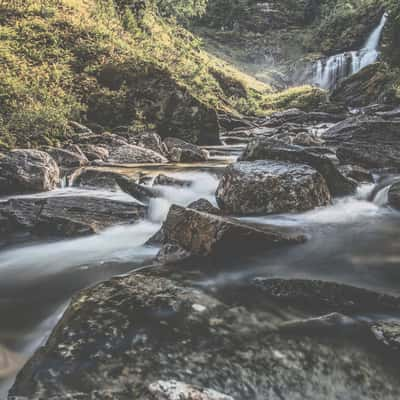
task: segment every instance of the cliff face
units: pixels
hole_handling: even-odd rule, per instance
[[[198,23],[197,32],[204,36],[209,49],[234,63],[238,63],[242,68],[269,83],[278,87],[295,84],[301,81],[301,70],[312,60],[341,52],[359,49],[374,26],[378,24],[384,9],[384,0],[358,0],[348,1],[336,0],[266,1],[246,1],[210,0],[207,15]]]

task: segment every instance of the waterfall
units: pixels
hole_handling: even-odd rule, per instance
[[[347,52],[335,55],[323,60],[318,60],[313,67],[313,74],[312,83],[325,89],[332,89],[341,81],[345,78],[358,72],[365,67],[377,61],[379,54],[379,45],[383,30],[388,18],[386,12],[382,17],[379,24],[372,32],[367,39],[364,45],[360,50]]]

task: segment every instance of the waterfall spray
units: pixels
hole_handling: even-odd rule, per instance
[[[379,45],[383,30],[388,18],[386,12],[382,17],[378,26],[371,32],[364,45],[360,50],[342,53],[332,56],[325,60],[319,60],[314,64],[313,79],[313,83],[325,89],[332,89],[341,81],[347,77],[356,73],[365,67],[377,61],[379,54]]]

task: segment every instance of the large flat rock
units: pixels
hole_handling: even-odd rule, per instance
[[[147,211],[146,207],[134,202],[124,202],[94,197],[74,196],[57,196],[59,197],[36,198],[16,198],[0,203],[0,234],[5,235],[21,231],[39,235],[54,235],[67,237],[85,234],[96,233],[103,229],[114,225],[134,223],[145,217]]]

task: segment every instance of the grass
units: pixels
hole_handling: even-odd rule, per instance
[[[55,145],[67,139],[69,134],[68,120],[97,121],[109,130],[121,124],[140,127],[153,126],[159,117],[152,107],[156,96],[160,92],[160,79],[167,83],[166,92],[178,88],[186,91],[202,105],[226,113],[258,115],[291,106],[308,107],[315,102],[314,95],[321,96],[313,89],[304,87],[277,94],[273,93],[271,87],[251,77],[204,51],[200,40],[171,20],[161,19],[150,5],[139,16],[130,12],[118,13],[110,0],[44,0],[40,1],[26,0],[19,5],[17,1],[0,3],[0,65],[0,146],[24,146]]]

